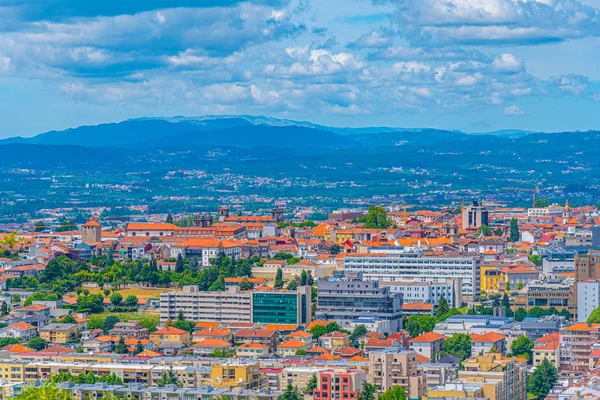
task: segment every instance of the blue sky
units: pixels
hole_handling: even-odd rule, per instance
[[[253,114],[296,119],[337,126],[370,126],[431,127],[472,131],[519,129],[551,131],[600,129],[600,0],[255,0],[251,1],[165,0],[87,2],[79,0],[5,0],[0,2],[0,137],[29,136],[44,131],[145,116],[224,114]]]

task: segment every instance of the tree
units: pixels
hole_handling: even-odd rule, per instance
[[[406,400],[407,396],[405,391],[403,387],[399,386],[393,386],[393,387],[389,389],[384,393],[380,395],[379,394],[378,400]]]
[[[443,295],[442,295],[439,300],[437,309],[436,313],[436,317],[440,317],[448,313],[449,311],[449,307],[447,301]]]
[[[528,257],[531,262],[538,266],[541,266],[543,262],[543,258],[541,256],[532,254]]]
[[[131,307],[133,307],[137,306],[138,302],[138,300],[137,296],[133,295],[128,295],[125,301],[126,306]]]
[[[305,388],[304,393],[306,395],[312,395],[314,390],[317,388],[317,379],[316,374],[313,374],[307,383]]]
[[[532,350],[534,346],[534,342],[525,335],[521,335],[511,343],[511,352],[513,356],[526,356],[529,361],[532,357]]]
[[[292,280],[288,285],[286,288],[288,290],[297,290],[298,286],[298,284],[297,280]]]
[[[549,205],[549,201],[546,199],[537,199],[534,204],[535,208],[547,208]]]
[[[136,355],[141,353],[145,350],[144,347],[140,341],[139,340],[136,346],[134,351],[134,355]]]
[[[27,342],[27,347],[33,348],[34,349],[38,351],[42,350],[46,348],[48,344],[47,341],[42,338],[38,336],[31,339]]]
[[[359,394],[358,399],[359,400],[375,400],[376,392],[376,388],[374,384],[372,384],[365,380],[366,381],[363,381],[362,389]]]
[[[591,323],[600,323],[600,306],[596,308],[590,313],[590,314],[586,322]]]
[[[517,286],[517,290],[521,290],[525,287],[524,286],[523,282],[518,282]]]
[[[317,339],[321,336],[325,335],[327,332],[325,326],[321,325],[315,325],[308,331],[313,335],[313,339]]]
[[[175,271],[175,272],[180,273],[182,273],[184,270],[184,264],[183,259],[181,253],[179,253],[176,260]]]
[[[535,369],[531,375],[527,378],[527,389],[528,395],[532,396],[535,399],[543,399],[547,396],[557,380],[558,373],[556,367],[545,357],[540,364]]]
[[[546,311],[540,307],[536,306],[527,311],[527,317],[534,318],[539,318],[545,315],[546,315]]]
[[[520,233],[517,219],[513,217],[510,222],[510,228],[509,241],[512,242],[518,242],[520,239]]]
[[[110,385],[123,385],[123,380],[119,377],[118,377],[114,372],[107,375],[102,376],[98,378],[98,382],[102,382],[106,383]]]
[[[507,281],[505,287],[505,291],[508,292],[511,290],[511,285],[509,281]]]
[[[568,321],[571,317],[571,315],[567,308],[563,308],[559,313],[558,315],[563,317],[567,319]],[[600,317],[599,315],[599,319],[600,321]]]
[[[354,328],[351,336],[355,339],[359,338],[367,334],[368,332],[368,330],[364,324],[359,324]]]
[[[157,386],[159,387],[163,387],[167,385],[171,384],[179,386],[179,382],[176,375],[175,375],[171,366],[163,375],[160,380],[157,381]]]
[[[33,385],[25,387],[23,391],[15,400],[73,400],[73,398],[68,391],[63,389],[59,389],[54,383],[47,382],[40,385],[42,386],[36,387]]]
[[[113,315],[109,315],[109,316],[105,318],[103,322],[102,321],[101,329],[106,333],[112,329],[113,329],[116,324],[120,322],[120,319],[116,316]]]
[[[510,307],[510,300],[508,294],[505,292],[503,296],[502,302],[502,306],[507,309],[511,308]]]
[[[45,225],[44,221],[39,221],[35,223],[34,231],[37,232],[41,232],[45,230],[46,229],[46,225]]]
[[[1,310],[1,316],[5,316],[8,315],[9,311],[7,303],[3,301],[2,303]]]
[[[306,270],[302,270],[300,278],[300,283],[299,281],[300,286],[306,286],[307,284],[307,280],[308,278]]]
[[[253,284],[247,277],[244,277],[239,284],[240,290],[252,290],[254,286],[254,282]]]
[[[73,316],[71,315],[65,315],[61,320],[60,318],[60,323],[71,324],[76,324],[77,322]]]
[[[444,343],[444,351],[452,355],[459,357],[461,362],[471,356],[472,344],[471,337],[467,334],[459,333],[454,335],[450,338]]]
[[[126,354],[128,351],[128,349],[125,343],[124,337],[121,337],[114,349],[114,353],[119,354]]]
[[[208,289],[208,291],[225,291],[225,287],[224,278],[222,275],[218,277],[218,279],[213,282]]]
[[[279,398],[282,400],[300,400],[300,396],[297,391],[292,385],[292,384],[288,382],[288,384],[285,390],[281,396]]]
[[[414,315],[409,317],[406,325],[406,329],[410,334],[413,338],[423,333],[430,332],[434,329],[436,322],[435,317],[424,315]]]
[[[478,228],[477,233],[484,236],[492,236],[493,234],[493,230],[488,226],[484,224],[483,224]]]
[[[359,219],[360,223],[364,220],[365,224],[364,227],[368,229],[386,229],[392,225],[392,220],[387,216],[387,212],[384,207],[371,205],[368,210],[368,214],[366,216]]]
[[[337,244],[334,244],[334,245],[330,247],[329,252],[330,250],[330,254],[335,255],[339,254],[341,251],[341,246]]]
[[[166,218],[166,223],[173,224],[174,221],[172,216],[169,212]]]
[[[122,303],[123,297],[120,293],[113,293],[110,297],[110,302],[114,305],[116,306]]]
[[[520,322],[525,318],[527,317],[527,312],[525,308],[524,308],[521,307],[516,309],[514,318],[515,318],[516,321]]]
[[[297,351],[296,349],[295,355],[300,356],[305,355],[307,354],[305,349],[298,349]]]
[[[281,268],[278,268],[276,274],[274,287],[275,289],[279,289],[283,287],[284,282],[283,281],[283,273]]]

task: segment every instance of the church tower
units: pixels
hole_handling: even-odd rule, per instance
[[[94,245],[101,242],[101,225],[97,218],[91,218],[87,223],[83,224],[81,229],[82,237],[82,242],[89,245]]]

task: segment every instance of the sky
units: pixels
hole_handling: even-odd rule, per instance
[[[333,126],[389,126],[413,128],[428,127],[478,132],[506,129],[549,131],[600,129],[600,0],[218,0],[105,0],[99,3],[77,0],[0,0],[0,137],[29,136],[45,131],[147,116],[251,114],[302,120]]]

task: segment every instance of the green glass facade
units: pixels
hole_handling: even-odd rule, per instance
[[[253,322],[258,323],[285,324],[300,324],[303,322],[298,320],[298,306],[303,307],[303,304],[298,304],[298,297],[297,293],[262,293],[258,292],[253,294],[253,302],[252,306]]]

